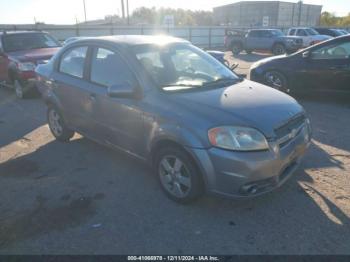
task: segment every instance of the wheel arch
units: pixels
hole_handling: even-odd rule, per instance
[[[197,171],[201,178],[202,185],[206,188],[207,188],[208,183],[207,178],[204,173],[204,171],[202,167],[196,157],[194,153],[189,150],[189,148],[174,140],[169,138],[163,138],[158,140],[152,145],[150,153],[150,157],[149,162],[150,160],[150,164],[154,169],[157,152],[163,148],[170,147],[174,147],[179,149],[186,153],[190,160],[194,165]]]

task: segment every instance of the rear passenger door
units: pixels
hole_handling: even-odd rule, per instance
[[[143,142],[144,138],[142,112],[140,104],[143,101],[135,98],[122,98],[110,97],[108,94],[108,88],[112,86],[122,86],[126,84],[139,89],[139,84],[134,74],[126,61],[120,53],[105,47],[95,46],[92,51],[91,56],[89,80],[88,86],[90,90],[90,96],[94,97],[92,106],[93,110],[92,119],[95,125],[95,135],[98,136],[98,140],[138,156],[142,155]]]
[[[308,35],[304,29],[297,29],[296,33],[296,37],[297,36],[303,39],[303,46],[305,47],[309,46],[312,40]]]
[[[58,98],[61,104],[64,117],[68,124],[79,132],[86,133],[90,127],[90,117],[92,110],[90,96],[86,84],[86,67],[88,51],[88,46],[74,46],[63,53],[60,58],[52,77],[52,81],[53,91]]]

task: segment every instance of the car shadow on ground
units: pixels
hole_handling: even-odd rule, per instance
[[[304,168],[320,167],[309,159],[282,188],[261,197],[243,200],[235,200],[206,196],[189,205],[179,205],[167,199],[160,190],[156,178],[144,164],[122,153],[112,151],[84,138],[78,138],[68,143],[52,141],[32,152],[7,162],[0,164],[0,194],[3,204],[0,208],[0,250],[10,250],[23,241],[39,238],[52,233],[63,233],[67,230],[83,227],[97,220],[103,224],[112,223],[107,234],[130,235],[132,240],[124,240],[131,253],[135,244],[142,240],[142,252],[170,251],[174,253],[184,252],[194,253],[212,249],[217,253],[229,253],[234,251],[242,253],[253,251],[260,254],[279,253],[344,253],[349,251],[346,243],[350,241],[349,235],[344,234],[349,225],[349,217],[330,199],[315,188],[313,179]],[[95,236],[90,232],[91,239],[86,239],[82,242],[73,242],[80,252],[105,252],[114,246],[112,241],[104,241],[104,235]],[[89,242],[94,243],[96,250],[92,250],[83,245]],[[22,168],[30,163],[36,168]],[[114,227],[118,228],[117,232],[112,232]],[[11,188],[14,184],[18,185],[16,189]],[[160,242],[158,234],[163,235]],[[327,165],[335,164],[331,160]],[[188,239],[185,242],[178,239]],[[140,216],[143,221],[140,225]]]
[[[36,97],[29,99],[22,100],[18,100],[13,92],[7,88],[1,87],[0,90],[0,128],[1,132],[0,141],[0,149],[5,146],[11,143],[22,139],[22,142],[26,143],[28,139],[26,136],[28,134],[39,127],[45,124],[45,118],[42,117],[42,108],[41,104],[43,102]],[[29,112],[27,108],[33,108],[26,106],[31,103],[38,103],[38,106],[32,110],[36,112]]]

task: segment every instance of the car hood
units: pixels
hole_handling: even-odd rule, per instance
[[[284,55],[273,56],[269,57],[259,60],[251,65],[251,68],[255,68],[268,62],[275,61],[277,61],[281,59],[286,59],[284,58],[290,57],[286,54],[282,54]]]
[[[225,88],[212,89],[208,91],[179,93],[174,95],[174,99],[184,107],[191,107],[190,109],[210,117],[210,122],[216,125],[240,125],[252,127],[257,129],[264,133],[266,137],[270,138],[275,136],[274,129],[280,126],[296,115],[304,112],[303,108],[291,97],[270,87],[247,80],[244,81]]]
[[[9,57],[17,61],[22,62],[32,62],[37,63],[38,61],[51,59],[50,58],[59,50],[59,47],[55,48],[45,48],[37,49],[27,50],[12,52],[8,53]]]

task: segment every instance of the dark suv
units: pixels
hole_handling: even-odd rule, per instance
[[[35,86],[35,74],[34,72],[36,65],[46,63],[58,50],[60,43],[54,38],[47,33],[38,31],[5,31],[0,33],[0,86],[8,86],[14,89],[18,98],[24,98]]]

